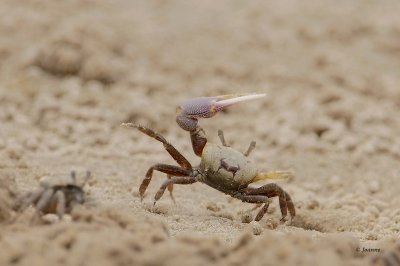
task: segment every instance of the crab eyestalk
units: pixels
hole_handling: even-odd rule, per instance
[[[231,106],[241,102],[261,98],[265,96],[265,94],[229,94],[227,95],[223,95],[211,97],[202,97],[191,99],[186,101],[177,108],[177,114],[176,121],[181,128],[190,132],[193,149],[196,155],[201,156],[203,148],[207,142],[204,131],[198,124],[198,118],[208,118],[212,117],[221,111]]]

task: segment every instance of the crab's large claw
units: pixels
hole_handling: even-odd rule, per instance
[[[210,97],[201,97],[192,99],[185,101],[182,105],[178,107],[177,111],[178,115],[177,116],[176,121],[181,128],[187,131],[192,132],[196,130],[198,118],[209,118],[213,116],[220,111],[224,110],[230,106],[244,101],[261,98],[265,96],[265,94],[228,94],[230,95],[225,95]]]

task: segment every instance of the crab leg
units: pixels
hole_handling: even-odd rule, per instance
[[[37,203],[35,203],[35,210],[36,208],[34,215],[32,216],[31,223],[32,223],[38,219],[39,218],[39,214],[45,209],[51,200],[54,194],[54,190],[52,189],[48,189],[42,194],[41,195]]]
[[[22,212],[27,208],[33,203],[36,203],[40,198],[45,189],[44,187],[41,187],[39,188],[33,192],[29,192],[22,197],[20,201],[21,201],[21,205],[19,206],[18,211]]]
[[[57,204],[56,211],[59,218],[60,220],[64,216],[66,207],[66,199],[64,193],[61,191],[57,191],[55,194],[55,196],[57,200]]]
[[[265,185],[258,188],[252,188],[248,187],[246,191],[246,196],[251,195],[264,195],[268,197],[269,198],[278,196],[282,216],[281,220],[285,219],[287,215],[287,211],[289,211],[292,219],[296,214],[295,213],[295,208],[292,200],[288,193],[285,191],[280,187],[274,183],[270,183]],[[260,217],[258,214],[257,218],[261,219],[263,214],[262,215],[260,211]]]
[[[269,200],[268,196],[262,195],[243,195],[239,197],[243,202],[256,203],[257,203],[257,207],[258,207],[260,203],[260,207],[263,203],[264,205],[260,210],[256,217],[255,216],[255,221],[257,221],[261,220],[261,219],[267,211],[269,206]]]
[[[169,187],[167,187],[170,194],[170,196],[174,204],[176,204],[176,202],[175,198],[173,194],[173,183],[172,183],[167,186]],[[167,179],[171,179],[173,176],[168,174],[167,175]]]
[[[161,164],[156,164],[149,168],[144,179],[143,180],[139,188],[139,192],[141,200],[142,202],[144,195],[144,194],[151,180],[153,175],[153,171],[156,170],[167,174],[171,176],[186,176],[190,175],[191,171],[192,170],[185,169],[181,167],[171,165]],[[171,191],[170,189],[171,193],[172,195],[172,189]],[[168,179],[166,180],[170,180],[172,179]]]
[[[154,198],[154,202],[153,205],[155,205],[157,201],[161,198],[164,193],[165,189],[171,185],[172,184],[192,184],[196,182],[197,182],[196,178],[192,176],[175,176],[170,179],[167,179],[161,186],[157,192]]]
[[[169,165],[161,164],[157,164],[149,168],[139,188],[139,192],[141,200],[143,200],[144,194],[152,178],[153,170],[156,170],[167,174],[167,178],[170,180],[173,176],[185,176],[190,174],[192,167],[189,161],[171,144],[160,134],[154,131],[149,128],[131,123],[123,123],[122,126],[130,127],[135,128],[147,135],[161,142],[166,150],[172,157],[180,166],[180,167]],[[173,182],[168,187],[169,192],[172,199],[175,203],[175,199],[173,195]]]
[[[45,209],[47,205],[48,205],[51,200],[52,196],[53,198],[54,190],[52,189],[48,189],[43,193],[38,201],[35,206],[37,214],[38,213],[39,213],[44,209]]]
[[[143,133],[161,142],[162,143],[164,147],[171,156],[182,168],[187,169],[192,169],[192,167],[189,161],[171,144],[160,134],[144,126],[138,125],[131,123],[122,123],[121,126],[136,128],[137,129]]]

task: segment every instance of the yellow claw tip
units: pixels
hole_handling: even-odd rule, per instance
[[[252,182],[256,182],[261,180],[270,179],[284,179],[293,178],[294,176],[294,174],[292,172],[288,171],[273,171],[265,173],[260,173],[256,175]]]

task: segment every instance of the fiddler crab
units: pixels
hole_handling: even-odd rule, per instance
[[[76,181],[76,174],[73,170],[69,177],[63,177],[47,176],[41,179],[39,188],[33,191],[27,193],[21,197],[20,202],[19,211],[22,212],[31,205],[35,207],[35,212],[32,221],[38,218],[40,214],[48,214],[50,213],[57,214],[60,219],[62,218],[64,214],[71,212],[74,205],[79,204],[83,204],[85,200],[85,194],[82,186],[78,185]],[[87,170],[86,175],[86,180],[90,177],[91,173]]]
[[[191,184],[200,182],[242,201],[250,203],[255,203],[259,206],[263,205],[254,220],[260,221],[269,208],[269,198],[278,196],[283,221],[289,212],[291,217],[295,217],[295,208],[291,198],[288,193],[275,183],[270,183],[257,188],[249,187],[250,184],[261,180],[287,178],[293,175],[288,171],[282,171],[260,172],[248,156],[255,147],[256,141],[252,141],[248,149],[244,154],[228,146],[225,141],[223,131],[219,130],[218,134],[222,144],[208,143],[204,130],[198,124],[198,118],[209,118],[230,106],[245,101],[260,98],[266,94],[235,94],[210,97],[201,97],[188,100],[178,107],[176,121],[181,128],[189,132],[194,153],[201,158],[200,164],[195,167],[171,144],[160,134],[146,127],[130,123],[122,123],[123,126],[132,127],[161,142],[166,150],[179,165],[156,164],[149,168],[139,188],[139,193],[142,201],[145,192],[151,180],[154,169],[167,174],[167,180],[161,185],[154,198],[154,204],[160,199],[167,188],[175,202],[172,192],[174,184]]]

